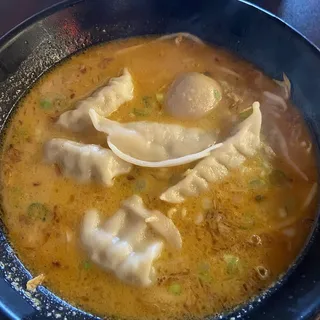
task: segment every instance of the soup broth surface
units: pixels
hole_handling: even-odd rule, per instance
[[[72,304],[98,315],[114,315],[123,318],[162,319],[165,312],[166,318],[199,317],[222,312],[248,300],[268,287],[290,266],[302,248],[311,229],[315,212],[316,166],[312,143],[301,116],[286,98],[282,87],[247,63],[218,48],[199,44],[186,38],[176,38],[158,41],[153,38],[134,38],[94,47],[65,61],[41,78],[21,102],[8,127],[2,151],[1,190],[4,211],[3,216],[9,238],[19,257],[35,276],[45,274],[44,285]],[[116,178],[112,188],[94,183],[80,184],[73,179],[63,177],[58,166],[43,163],[43,144],[53,138],[64,138],[83,143],[93,143],[108,148],[105,135],[92,130],[74,134],[55,125],[56,118],[66,110],[74,108],[76,102],[88,96],[99,87],[107,84],[109,78],[118,76],[123,68],[128,68],[134,80],[134,99],[121,107],[108,118],[121,122],[153,121],[218,131],[220,141],[231,135],[232,129],[248,115],[248,109],[255,100],[261,103],[262,120],[261,147],[255,156],[247,160],[240,168],[233,170],[221,182],[212,184],[209,190],[198,197],[192,197],[177,205],[164,202],[159,199],[161,193],[182,179],[184,171],[194,167],[195,163],[176,167],[155,169],[134,166],[130,173]],[[159,210],[173,220],[182,235],[183,248],[179,253],[166,247],[154,265],[157,272],[157,279],[152,287],[142,288],[127,285],[91,262],[82,247],[79,235],[84,214],[88,209],[95,208],[100,211],[102,221],[117,212],[123,200],[134,194],[141,196],[147,208]],[[164,112],[162,96],[178,74],[191,71],[203,73],[217,80],[223,91],[222,98],[217,108],[199,120],[177,120]],[[35,213],[30,208],[38,207],[43,208]],[[273,95],[281,98],[275,102]]]

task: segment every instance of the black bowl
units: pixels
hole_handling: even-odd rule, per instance
[[[293,100],[303,114],[312,133],[317,151],[319,151],[320,124],[320,52],[302,36],[277,18],[252,5],[234,0],[102,0],[68,1],[40,13],[19,26],[0,40],[0,131],[4,132],[6,121],[19,100],[40,76],[59,62],[72,54],[95,44],[115,39],[150,34],[162,34],[182,31],[192,33],[209,42],[227,49],[254,64],[272,78],[281,78],[283,71],[289,76],[293,86]],[[310,319],[320,308],[320,235],[316,223],[313,232],[296,262],[274,286],[256,298],[229,314],[208,317],[208,319],[257,319],[262,320],[279,319],[283,320]],[[39,287],[35,294],[31,294],[24,289],[30,274],[18,259],[5,237],[5,229],[3,225],[0,234],[0,310],[11,319],[93,319],[94,317],[75,308],[60,299],[43,287]]]

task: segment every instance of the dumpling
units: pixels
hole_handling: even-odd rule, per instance
[[[186,163],[194,161],[209,154],[207,148],[212,149],[219,147],[214,145],[217,136],[213,132],[209,133],[197,128],[187,128],[177,125],[142,121],[144,122],[119,123],[99,116],[94,110],[90,110],[89,113],[94,126],[97,130],[108,134],[108,142],[109,146],[120,158],[136,165],[152,167],[161,166],[163,167],[181,164],[181,158]],[[177,158],[179,163],[176,162]]]
[[[178,119],[198,119],[204,116],[215,108],[221,99],[222,97],[222,91],[220,85],[213,79],[200,73],[194,72],[190,72],[182,74],[176,78],[169,88],[165,98],[164,104],[166,112]]]
[[[101,88],[96,91],[89,97],[77,103],[77,107],[76,109],[64,112],[58,119],[57,124],[67,129],[77,132],[83,131],[83,130],[92,125],[88,112],[92,108],[102,116],[108,116],[118,109],[123,103],[130,101],[133,97],[134,88],[132,78],[128,70],[125,68],[122,75],[119,77],[110,79],[108,85]]]
[[[58,165],[64,176],[71,177],[76,179],[81,182],[95,181],[109,186],[113,186],[113,178],[119,175],[127,173],[131,170],[132,165],[118,158],[112,151],[93,144],[87,145],[64,139],[52,139],[45,144],[44,149],[44,158],[47,163],[55,163]]]
[[[259,102],[253,102],[253,113],[246,119],[238,125],[236,132],[233,136],[227,139],[220,148],[211,152],[210,156],[203,159],[189,172],[187,173],[186,177],[175,185],[166,190],[160,197],[161,200],[172,203],[180,203],[184,201],[186,197],[198,195],[209,188],[209,183],[219,181],[228,175],[230,169],[239,167],[248,157],[252,157],[256,152],[260,145],[260,134],[262,119]]]
[[[153,267],[153,261],[160,256],[165,240],[174,248],[180,249],[182,245],[180,233],[171,220],[158,211],[151,211],[145,208],[142,200],[139,196],[135,195],[123,202],[121,208],[112,216],[100,225],[99,213],[95,210],[90,210],[86,212],[83,223],[81,233],[81,239],[92,261],[104,269],[113,272],[118,278],[126,283],[145,287],[151,285],[155,276],[155,271]]]

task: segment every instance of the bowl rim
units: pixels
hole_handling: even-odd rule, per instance
[[[300,252],[292,263],[288,268],[286,272],[279,276],[278,280],[264,291],[258,295],[253,297],[249,300],[237,306],[231,311],[221,314],[223,318],[227,317],[233,319],[241,318],[247,311],[242,312],[251,303],[255,305],[265,300],[275,293],[281,287],[283,283],[287,282],[289,278],[308,253],[310,248],[312,245],[316,236],[320,231],[319,220],[320,222],[320,212],[319,208],[320,202],[320,198],[318,202],[317,212],[315,216],[315,221],[306,240]],[[63,0],[59,2],[41,10],[30,16],[3,34],[0,38],[0,53],[8,46],[15,41],[16,38],[35,23],[58,12],[76,5],[80,3],[91,2],[88,0]],[[273,22],[285,28],[289,32],[295,36],[298,36],[320,59],[320,48],[294,27],[278,16],[257,5],[246,0],[236,0],[240,3],[251,7],[258,12],[262,12],[270,18]],[[11,304],[1,302],[2,295],[0,295],[0,317],[2,313],[12,319],[16,318]],[[65,302],[68,305],[89,316],[97,317],[87,312],[72,306],[68,301],[62,299],[57,296],[58,300]],[[313,311],[318,312],[320,311],[320,305]],[[24,299],[16,292],[18,299]],[[12,288],[12,287],[9,283],[5,281],[8,286]]]

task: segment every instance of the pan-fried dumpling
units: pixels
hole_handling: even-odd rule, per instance
[[[171,85],[165,97],[165,104],[164,102],[165,110],[171,115],[179,119],[198,119],[204,116],[215,108],[221,99],[222,97],[222,91],[220,85],[213,79],[203,74],[196,72],[188,72],[190,73],[185,73],[178,76]]]
[[[63,175],[65,176],[74,178],[81,182],[95,181],[109,186],[113,186],[113,178],[119,175],[127,173],[131,170],[132,165],[118,158],[112,151],[93,144],[87,145],[64,139],[52,139],[45,144],[44,151],[44,157],[46,162],[51,163],[56,163],[59,167]]]
[[[180,203],[184,201],[186,197],[199,195],[203,191],[209,188],[209,183],[215,182],[221,180],[228,174],[229,170],[238,167],[249,157],[253,156],[256,152],[260,145],[260,133],[262,120],[259,103],[255,102],[253,105],[253,113],[248,118],[238,125],[236,133],[231,137],[226,140],[220,148],[211,152],[210,156],[203,159],[187,174],[185,178],[164,192],[160,197],[161,200],[173,203]]]
[[[183,163],[176,163],[175,160],[187,160],[184,163],[192,162],[200,157],[204,157],[208,155],[207,148],[213,149],[219,147],[214,145],[216,138],[216,134],[207,132],[198,128],[187,128],[177,125],[143,121],[139,122],[121,123],[104,118],[98,115],[94,110],[90,110],[89,113],[95,128],[99,131],[107,133],[109,146],[120,158],[134,164],[142,166],[157,166],[152,163],[156,163],[163,167],[181,164]]]
[[[64,112],[59,118],[56,123],[67,129],[77,132],[82,131],[92,124],[88,112],[92,108],[101,115],[107,117],[119,108],[124,103],[130,101],[133,97],[134,88],[131,75],[127,69],[124,69],[123,73],[120,77],[112,78],[109,81],[108,85],[101,88],[96,91],[89,97],[77,103],[77,108],[73,110]]]
[[[90,210],[86,212],[82,226],[81,239],[92,261],[104,269],[112,272],[121,280],[128,284],[142,286],[148,286],[152,284],[155,272],[153,265],[154,260],[160,256],[165,241],[175,248],[180,249],[182,245],[180,233],[171,220],[158,211],[151,211],[145,208],[142,200],[139,196],[135,195],[123,202],[121,208],[112,216],[100,225],[99,213],[95,210]]]

